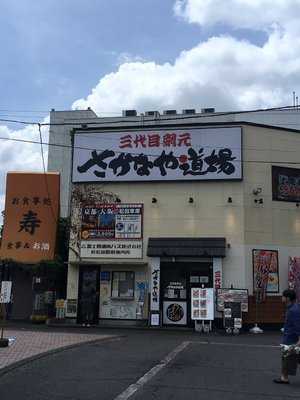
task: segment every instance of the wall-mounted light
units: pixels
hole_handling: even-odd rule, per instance
[[[254,188],[252,192],[254,196],[255,195],[256,196],[260,194],[261,192],[262,194],[262,188],[260,187],[256,187],[258,188]]]
[[[190,204],[194,203],[194,198],[193,197],[189,197],[189,200],[188,201]]]
[[[152,197],[152,202],[153,204],[157,203],[157,198],[156,197]]]
[[[233,201],[232,197],[228,197],[227,202],[228,203],[233,203]]]
[[[262,198],[258,199],[256,199],[253,201],[257,204],[263,204],[264,202]]]

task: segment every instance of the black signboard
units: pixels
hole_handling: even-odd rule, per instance
[[[240,326],[241,322],[242,313],[241,308],[241,303],[239,302],[225,302],[224,305],[224,327],[227,328],[235,328],[238,319]]]
[[[273,200],[278,201],[296,202],[300,202],[300,169],[283,167],[276,166],[272,166],[272,196]]]

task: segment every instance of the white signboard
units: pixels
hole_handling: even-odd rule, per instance
[[[160,318],[158,317],[160,317],[158,313],[154,314],[155,313],[151,314],[151,326],[159,326],[160,322]]]
[[[158,257],[151,257],[149,261],[150,266],[151,270],[150,285],[150,310],[153,311],[159,311],[160,309],[160,258]]]
[[[164,324],[173,325],[186,325],[187,323],[187,303],[178,301],[178,303],[175,299],[175,301],[164,301],[163,304],[163,322]]]
[[[194,320],[214,320],[214,288],[191,288],[191,318]]]
[[[142,218],[141,214],[130,215],[126,214],[117,214],[116,217],[115,233],[115,237],[118,239],[137,238],[141,238],[142,236]]]
[[[220,128],[170,129],[138,129],[129,131],[113,132],[88,132],[74,134],[73,165],[72,177],[73,182],[136,181],[212,180],[237,180],[242,179],[241,127],[224,127]]]
[[[142,258],[143,243],[142,240],[109,240],[82,240],[80,244],[80,257],[85,258]]]
[[[1,286],[0,302],[3,303],[9,303],[11,298],[12,281],[2,281]]]

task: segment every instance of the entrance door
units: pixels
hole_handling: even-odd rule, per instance
[[[185,326],[187,323],[187,302],[186,279],[186,269],[184,264],[178,263],[161,263],[161,295],[162,303],[163,325],[170,325]]]
[[[90,324],[97,324],[99,319],[99,298],[100,276],[100,271],[99,267],[95,266],[80,266],[79,277],[78,307],[78,311],[77,322],[81,324],[83,323]]]
[[[213,266],[212,261],[207,262],[179,263],[175,262],[173,263],[167,262],[161,263],[161,295],[162,303],[163,325],[170,325],[193,326],[194,324],[191,318],[191,288],[196,287],[202,288],[202,285],[207,288],[213,287]]]

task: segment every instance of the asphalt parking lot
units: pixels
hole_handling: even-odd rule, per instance
[[[203,335],[192,332],[144,331],[106,329],[102,334],[118,336],[115,340],[93,341],[36,359],[8,371],[0,377],[0,400],[87,399],[110,399],[114,400],[139,399],[199,399],[203,398],[228,400],[261,399],[300,399],[300,376],[293,378],[290,385],[275,385],[271,380],[278,376],[280,367],[280,333],[265,333],[261,335],[249,335],[229,336],[217,334]],[[99,331],[89,330],[86,335],[98,335]]]

